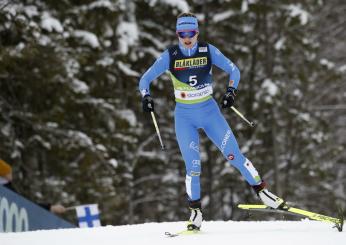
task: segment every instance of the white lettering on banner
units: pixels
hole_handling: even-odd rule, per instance
[[[212,86],[208,86],[202,89],[190,91],[183,91],[175,90],[175,97],[179,99],[188,100],[193,100],[205,97],[212,94],[213,92]]]
[[[225,135],[221,144],[220,149],[221,147],[221,152],[224,153],[225,148],[228,141],[231,135],[231,130],[228,130]]]
[[[5,197],[0,197],[0,232],[15,232],[28,231],[29,229],[29,223],[28,216],[27,212],[25,208],[20,208],[19,210],[17,204],[15,203],[11,203],[11,205]]]

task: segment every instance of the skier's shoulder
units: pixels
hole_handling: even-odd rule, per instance
[[[216,51],[220,52],[218,48],[212,44],[208,43],[207,42],[208,47],[211,52],[216,52]]]
[[[158,62],[162,61],[166,62],[164,61],[169,61],[169,55],[170,57],[169,52],[169,50],[167,49],[165,49],[156,60]]]
[[[222,60],[224,56],[220,50],[215,46],[209,43],[208,42],[208,46],[209,52],[211,55],[213,62],[215,62],[217,60]]]
[[[172,44],[171,46],[170,44],[166,50],[169,54],[171,54],[175,52],[179,49],[179,45],[177,44]]]

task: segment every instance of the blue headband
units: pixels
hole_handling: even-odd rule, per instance
[[[176,28],[176,30],[177,32],[191,30],[197,30],[198,32],[198,22],[197,18],[193,17],[181,17],[177,19]]]

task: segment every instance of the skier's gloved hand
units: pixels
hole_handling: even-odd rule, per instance
[[[149,95],[145,95],[142,99],[142,107],[144,112],[154,112],[154,102],[151,96]]]
[[[235,100],[236,92],[237,91],[236,88],[232,87],[228,87],[226,92],[222,99],[221,103],[221,107],[224,108],[229,108],[233,106]]]

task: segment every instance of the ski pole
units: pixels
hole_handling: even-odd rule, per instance
[[[165,147],[162,141],[161,135],[159,130],[155,115],[153,111],[151,111],[151,114],[152,118],[156,131],[157,134],[160,142],[161,148],[163,150],[165,150]]]
[[[251,122],[247,119],[245,117],[242,113],[238,111],[235,107],[231,106],[231,109],[240,117],[252,127],[256,126],[255,125],[255,123],[253,122]]]

